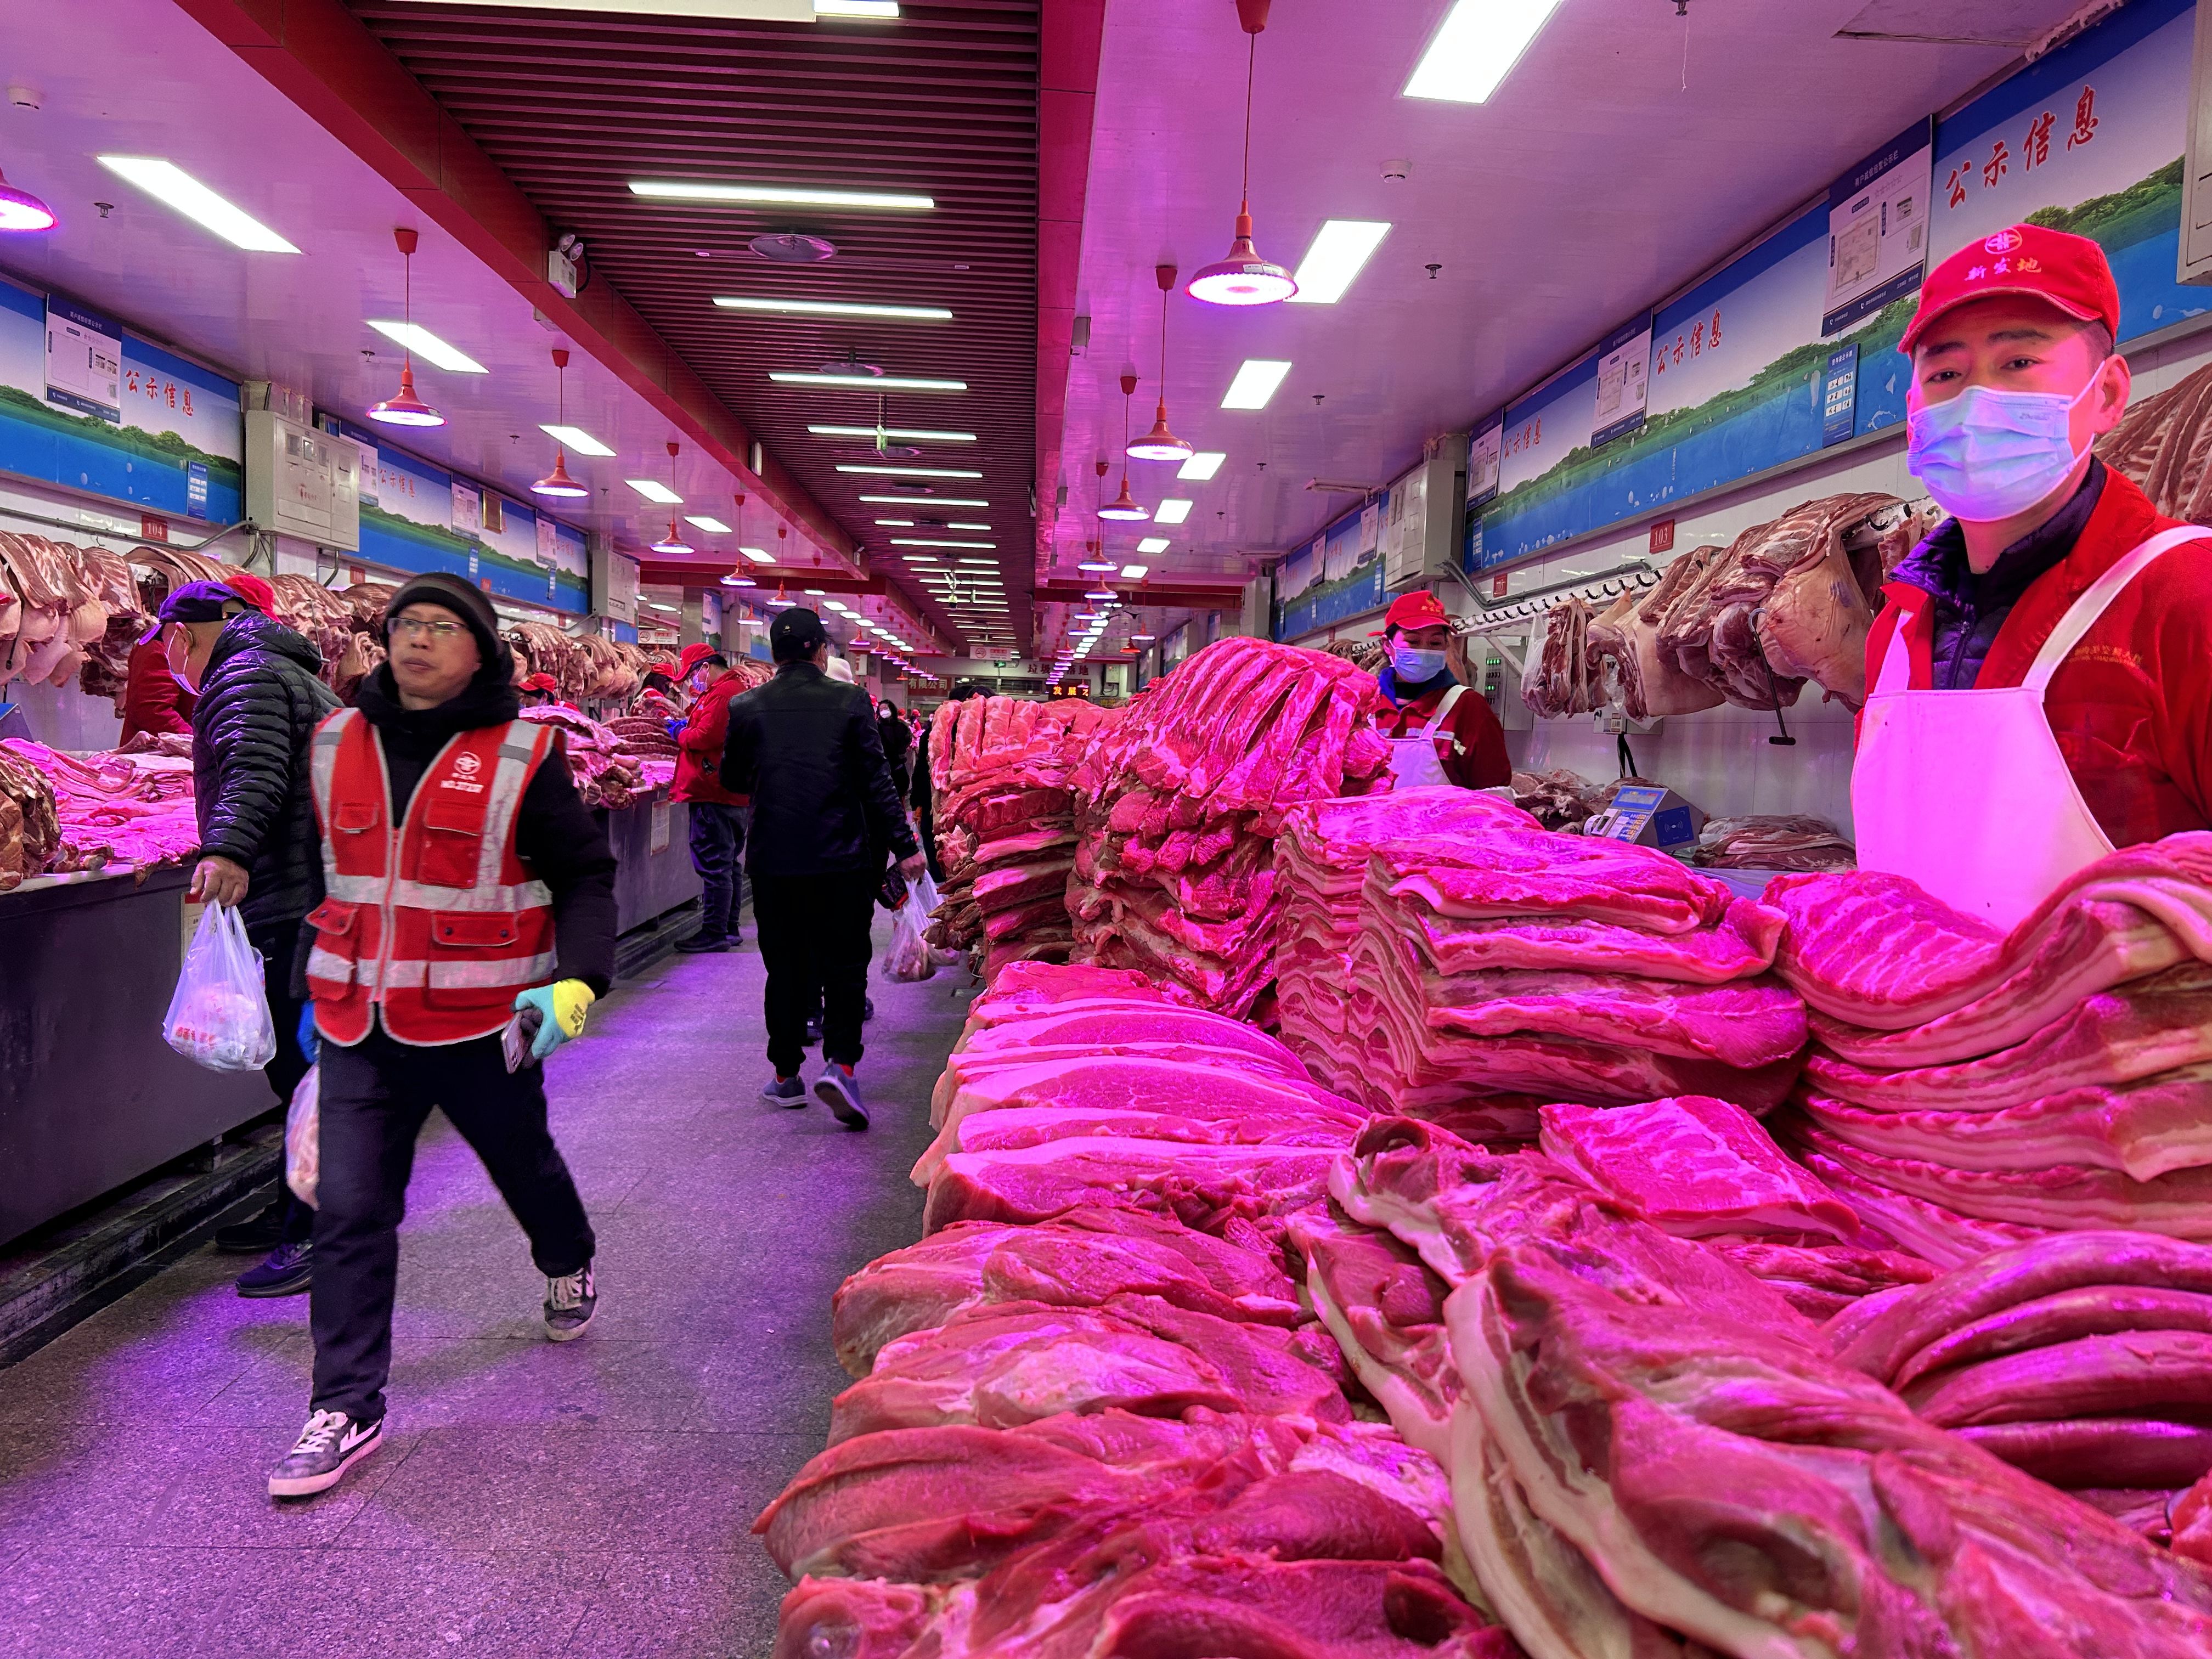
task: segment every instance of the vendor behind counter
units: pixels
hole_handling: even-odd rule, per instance
[[[1502,726],[1485,697],[1462,684],[1446,664],[1451,619],[1432,592],[1420,589],[1398,597],[1387,612],[1382,633],[1389,659],[1376,675],[1387,707],[1377,717],[1377,728],[1392,744],[1392,769],[1400,788],[1448,783],[1470,788],[1499,787],[1510,782],[1511,770]]]

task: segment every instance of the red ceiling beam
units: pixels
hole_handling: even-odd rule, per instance
[[[1043,0],[1040,21],[1039,157],[1037,242],[1036,483],[1036,551],[1042,559],[1050,556],[1060,468],[1066,396],[1079,270],[1081,235],[1089,171],[1105,0]]]
[[[792,596],[806,587],[818,587],[829,595],[884,594],[891,590],[882,576],[857,576],[843,571],[811,568],[754,567],[750,571],[758,585],[755,589],[721,589],[734,598],[757,600],[774,593],[780,580]],[[704,564],[695,562],[641,558],[638,576],[641,586],[679,586],[694,589],[720,588],[720,578],[729,571],[726,564]]]
[[[420,208],[423,214],[501,276],[592,356],[787,519],[803,525],[827,549],[851,559],[854,546],[844,531],[781,465],[769,461],[762,477],[750,465],[750,432],[630,305],[608,285],[593,283],[572,301],[546,281],[545,262],[552,235],[541,213],[427,91],[338,0],[176,0],[179,6]]]
[[[1115,586],[1123,605],[1132,607],[1161,607],[1221,610],[1240,609],[1243,603],[1243,586],[1225,586],[1145,585],[1136,587],[1106,577],[1100,585]],[[1035,603],[1084,603],[1090,584],[1083,580],[1041,583],[1035,593]]]

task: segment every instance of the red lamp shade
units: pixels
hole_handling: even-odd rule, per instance
[[[1133,501],[1130,494],[1126,472],[1121,482],[1120,492],[1115,499],[1099,508],[1097,517],[1111,520],[1136,521],[1147,520],[1151,516],[1147,509]]]
[[[1226,306],[1256,306],[1286,301],[1297,292],[1297,285],[1288,270],[1261,257],[1254,246],[1249,211],[1239,211],[1231,247],[1224,259],[1200,269],[1187,286],[1186,292],[1201,301]]]
[[[368,411],[368,417],[381,423],[404,427],[434,428],[446,424],[445,417],[417,396],[410,366],[404,367],[398,395],[372,406]]]
[[[57,222],[57,216],[47,204],[30,192],[8,184],[3,175],[0,175],[0,232],[37,232],[52,228]]]
[[[565,453],[556,448],[556,463],[551,472],[532,485],[532,492],[543,496],[567,499],[583,498],[589,494],[588,489],[571,477],[565,471]]]
[[[1158,404],[1155,426],[1146,434],[1127,445],[1126,453],[1132,458],[1148,459],[1187,459],[1194,453],[1193,446],[1172,434],[1167,424],[1164,398]]]

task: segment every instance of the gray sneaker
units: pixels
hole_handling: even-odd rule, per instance
[[[556,1342],[570,1341],[581,1335],[594,1316],[597,1300],[592,1264],[588,1262],[577,1273],[549,1278],[543,1312],[548,1338]]]
[[[313,1413],[295,1445],[270,1474],[267,1486],[271,1498],[300,1498],[319,1493],[337,1484],[355,1463],[369,1455],[380,1443],[384,1420],[363,1425],[341,1412],[319,1410]]]
[[[833,1063],[825,1066],[814,1084],[814,1093],[847,1128],[857,1131],[867,1129],[870,1121],[854,1075],[844,1066]]]
[[[802,1109],[808,1103],[807,1091],[802,1079],[795,1075],[789,1078],[773,1077],[761,1087],[760,1093],[762,1098],[794,1109]]]

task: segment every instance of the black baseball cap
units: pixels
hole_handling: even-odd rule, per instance
[[[171,591],[160,605],[155,623],[141,638],[141,643],[153,640],[165,625],[172,623],[193,623],[222,621],[226,605],[235,605],[251,607],[252,602],[227,584],[208,580],[198,580],[180,585]]]
[[[806,607],[794,607],[782,611],[770,624],[769,639],[773,658],[780,663],[804,659],[830,638],[817,612]]]

